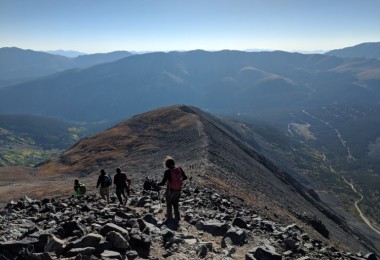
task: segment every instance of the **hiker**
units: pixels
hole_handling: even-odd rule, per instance
[[[143,185],[144,190],[151,190],[152,186],[152,181],[148,178],[150,177],[146,177]]]
[[[151,179],[148,177],[146,177],[144,182],[143,187],[145,191],[158,191],[158,187],[156,181],[152,179]]]
[[[116,187],[116,194],[118,199],[120,203],[119,205],[125,205],[128,199],[126,195],[125,196],[125,191],[126,189],[128,194],[128,190],[127,177],[126,175],[123,171],[122,173],[120,168],[117,168],[116,170],[116,174],[114,177],[114,183]],[[124,197],[124,201],[123,203],[123,199]]]
[[[167,169],[164,173],[163,180],[157,186],[162,186],[167,184],[166,194],[167,216],[167,220],[173,220],[172,209],[174,209],[175,220],[180,221],[179,204],[179,200],[181,196],[181,192],[183,185],[183,181],[187,179],[187,177],[181,167],[175,167],[175,163],[172,157],[167,156],[164,162]]]
[[[108,175],[106,175],[106,173],[104,169],[103,168],[100,172],[100,177],[99,175],[96,187],[97,189],[100,185],[100,189],[99,192],[102,198],[106,200],[108,204],[110,200],[110,187],[112,184],[112,178]]]
[[[159,192],[159,188],[158,184],[155,180],[151,179],[151,191]]]
[[[74,184],[74,196],[81,196],[85,194],[86,192],[86,186],[82,183],[80,183],[78,179],[75,179]]]

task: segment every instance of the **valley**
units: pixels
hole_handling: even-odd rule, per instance
[[[110,123],[98,123],[94,124],[88,123],[71,123],[60,120],[50,118],[27,115],[0,115],[0,167],[9,166],[25,166],[32,167],[57,156],[83,138],[94,134],[109,126]]]

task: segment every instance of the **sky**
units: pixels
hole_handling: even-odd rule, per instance
[[[41,51],[62,50],[72,50],[88,53],[110,52],[118,50],[135,51],[151,51],[192,50],[196,49],[213,50],[231,49],[236,50],[273,50],[313,52],[344,48],[366,42],[380,42],[380,0],[0,0],[0,47],[16,47]]]

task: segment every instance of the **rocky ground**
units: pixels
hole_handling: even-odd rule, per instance
[[[11,201],[0,213],[0,259],[169,259],[372,259],[377,259],[374,253],[366,252],[343,252],[309,235],[303,226],[295,224],[284,226],[264,218],[254,209],[246,205],[238,197],[223,195],[211,189],[190,184],[184,189],[181,201],[182,220],[178,223],[165,221],[165,203],[162,192],[160,196],[154,192],[133,191],[126,206],[120,206],[115,196],[112,196],[112,202],[107,203],[92,192],[82,197],[74,198],[36,200],[26,197],[17,201]]]

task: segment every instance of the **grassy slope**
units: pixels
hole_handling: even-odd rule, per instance
[[[93,125],[63,122],[55,119],[46,118],[34,116],[18,115],[0,115],[0,166],[33,166],[58,155],[84,137],[92,134],[98,130]],[[100,128],[105,126],[97,125]]]

